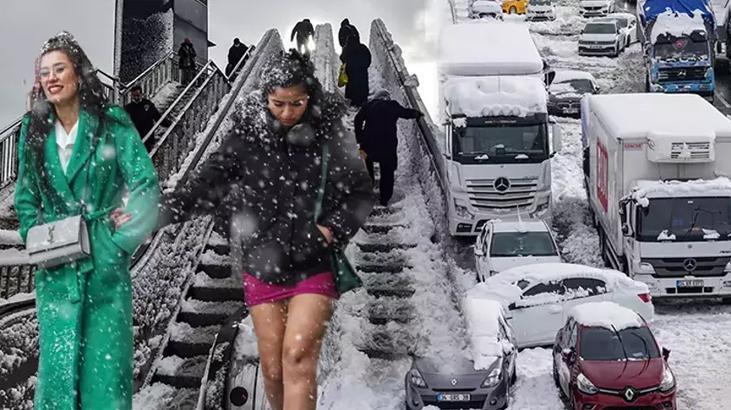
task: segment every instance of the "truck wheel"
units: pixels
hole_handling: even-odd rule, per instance
[[[605,265],[605,266],[610,267],[609,260],[606,254],[607,252],[605,240],[605,235],[601,226],[599,226],[598,229],[599,242],[599,246],[601,257],[602,260]]]

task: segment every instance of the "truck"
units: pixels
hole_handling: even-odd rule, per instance
[[[443,153],[445,158],[444,179],[447,185],[448,217],[450,234],[457,236],[476,236],[486,221],[493,219],[514,220],[520,216],[539,218],[550,217],[551,189],[550,159],[560,145],[560,130],[557,125],[548,123],[546,85],[553,75],[544,73],[544,63],[526,26],[512,23],[491,22],[480,24],[456,24],[442,29],[438,67],[440,84],[439,111],[444,128]]]
[[[715,89],[715,76],[714,72],[716,31],[715,17],[709,0],[646,0],[637,2],[637,11],[644,54],[644,62],[646,69],[646,92],[681,93],[695,93],[713,101]]]
[[[582,136],[588,153],[585,171],[591,215],[598,232],[600,252],[607,265],[647,284],[653,297],[721,297],[731,302],[731,160],[731,121],[700,96],[692,94],[672,94],[646,93],[642,94],[594,95],[586,97],[583,106]]]

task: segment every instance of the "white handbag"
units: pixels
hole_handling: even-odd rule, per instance
[[[27,233],[26,247],[31,264],[34,264],[41,268],[50,268],[90,256],[90,245],[86,223],[81,214],[53,222],[32,227]]]

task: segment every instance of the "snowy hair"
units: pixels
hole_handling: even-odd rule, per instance
[[[37,166],[42,176],[42,184],[47,184],[47,178],[45,178],[44,155],[43,145],[53,125],[49,120],[53,108],[40,84],[40,66],[42,57],[53,51],[60,51],[67,55],[79,80],[78,90],[81,108],[93,116],[102,117],[108,105],[104,93],[103,85],[97,76],[96,71],[87,56],[73,36],[69,33],[64,31],[47,40],[41,47],[40,54],[35,63],[35,81],[31,96],[31,110],[27,115],[31,118],[25,143],[30,147],[29,151],[35,157]]]

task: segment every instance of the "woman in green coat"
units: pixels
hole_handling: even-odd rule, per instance
[[[80,214],[83,201],[91,246],[91,257],[47,269],[38,269],[35,276],[37,313],[40,330],[40,352],[35,408],[41,410],[131,409],[133,374],[132,291],[129,270],[131,254],[156,226],[160,193],[156,172],[135,128],[123,108],[109,105],[105,102],[102,85],[86,55],[69,33],[62,33],[45,42],[36,66],[39,85],[33,99],[32,109],[23,119],[19,142],[19,170],[15,196],[15,205],[20,223],[20,234],[25,241],[30,227]],[[125,190],[129,199],[123,207]]]

